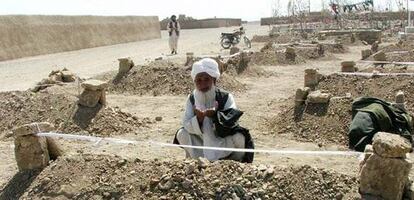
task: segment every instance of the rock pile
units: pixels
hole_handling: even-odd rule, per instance
[[[278,167],[262,165],[249,165],[228,161],[220,161],[211,163],[203,159],[178,161],[174,160],[158,160],[142,161],[138,159],[134,160],[127,160],[119,157],[109,156],[100,156],[82,155],[61,158],[54,162],[39,175],[25,192],[22,198],[36,198],[41,197],[66,198],[105,199],[113,198],[130,199],[232,199],[308,199],[312,200],[321,199],[350,199],[358,194],[356,177],[336,173],[332,171],[314,168],[309,166],[287,167]]]
[[[31,91],[36,92],[37,92],[46,88],[54,85],[58,85],[63,83],[67,83],[74,82],[79,79],[79,78],[75,76],[72,72],[65,68],[61,70],[54,70],[50,73],[48,77],[37,83],[35,87],[31,89]]]

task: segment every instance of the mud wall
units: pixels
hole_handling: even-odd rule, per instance
[[[114,17],[98,16],[43,16],[35,15],[24,16],[9,15],[5,16],[0,16],[0,61],[13,59],[30,56],[68,51],[94,47],[152,39],[161,37],[159,19],[152,16],[145,17],[137,16]]]
[[[179,20],[180,25],[182,30],[183,29],[192,29],[211,28],[227,27],[236,26],[241,26],[243,20],[239,19],[219,18],[215,18],[213,19],[192,20]],[[164,20],[160,23],[161,25],[162,30],[166,30],[168,22],[167,20]]]

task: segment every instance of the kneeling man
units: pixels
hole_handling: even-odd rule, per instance
[[[216,87],[216,83],[220,76],[220,72],[218,67],[218,63],[214,60],[209,58],[205,58],[195,63],[192,68],[191,76],[195,84],[195,90],[189,96],[186,103],[184,116],[182,122],[183,127],[179,129],[174,139],[174,143],[184,145],[213,147],[226,148],[253,149],[254,145],[248,130],[238,125],[237,121],[243,113],[237,109],[233,96],[229,93]],[[204,157],[211,161],[226,159],[250,163],[253,161],[253,153],[238,152],[204,149],[184,148],[186,152],[187,157],[195,158],[200,157]]]

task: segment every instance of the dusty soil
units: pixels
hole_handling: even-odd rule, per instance
[[[292,47],[296,49],[296,56],[294,60],[287,58],[285,52],[287,42],[283,46],[279,46],[276,42],[271,41],[264,44],[264,45],[259,52],[254,52],[252,55],[251,63],[257,65],[295,65],[305,63],[310,60],[319,59],[325,60],[332,59],[336,59],[335,54],[339,54],[348,52],[348,48],[342,44],[331,42],[326,42],[321,44],[324,50],[323,55],[319,53],[316,48],[306,48],[304,45],[292,43],[289,43]],[[307,43],[302,43],[307,45],[312,43],[308,40]]]
[[[321,146],[331,143],[347,146],[348,142],[347,132],[351,121],[351,107],[353,99],[362,96],[374,96],[392,102],[394,101],[395,95],[398,91],[403,91],[406,96],[406,107],[410,112],[414,112],[414,103],[413,98],[414,82],[411,77],[377,77],[373,78],[352,76],[338,75],[333,74],[325,77],[319,84],[317,89],[331,93],[334,98],[330,101],[329,105],[323,106],[309,105],[305,105],[299,108],[295,109],[294,102],[294,96],[287,100],[281,114],[269,122],[270,126],[275,133],[282,134],[292,134],[297,140],[302,141],[316,142]],[[345,98],[347,92],[351,94],[352,98]]]
[[[35,93],[29,91],[15,92],[6,92],[0,93],[0,116],[2,119],[0,122],[0,133],[7,136],[11,136],[13,128],[26,124],[36,122],[49,122],[55,125],[57,131],[65,133],[71,133],[87,135],[108,136],[129,133],[138,133],[139,127],[147,127],[153,120],[139,118],[116,107],[105,107],[99,106],[95,108],[90,108],[78,106],[76,96],[58,86],[54,86],[41,92]]]
[[[326,79],[319,84],[318,88],[328,91],[335,96],[345,96],[346,93],[351,93],[352,97],[367,96],[373,96],[384,99],[388,101],[394,101],[395,95],[398,91],[403,91],[405,94],[406,106],[409,111],[414,112],[414,80],[410,77],[376,77],[372,78],[360,77],[352,77],[337,75],[331,75],[326,77]]]
[[[190,94],[194,87],[194,84],[190,75],[190,71],[182,67],[154,67],[143,66],[139,67],[136,67],[129,72],[125,77],[117,77],[116,72],[110,72],[109,74],[103,75],[103,80],[112,82],[109,88],[109,93],[119,94],[126,93],[132,95],[151,95],[155,96],[164,95],[186,95]],[[228,91],[241,92],[247,88],[233,76],[227,74],[223,74],[218,82],[218,85]]]
[[[0,195],[8,194],[10,187],[18,197],[22,195],[26,198],[45,196],[49,198],[106,199],[110,196],[143,199],[150,197],[154,199],[171,199],[176,195],[185,193],[193,197],[212,197],[227,193],[245,194],[266,199],[299,199],[303,197],[307,199],[353,199],[357,192],[358,161],[357,157],[335,157],[300,155],[285,155],[265,153],[256,154],[254,164],[247,165],[230,162],[216,162],[200,168],[195,161],[186,161],[183,150],[178,148],[167,148],[155,145],[150,141],[171,142],[180,124],[186,97],[183,93],[176,95],[165,90],[159,97],[150,92],[141,95],[110,92],[107,98],[109,107],[100,110],[103,119],[96,121],[98,130],[102,130],[100,135],[107,135],[106,129],[113,137],[140,141],[133,145],[119,145],[106,142],[95,144],[79,141],[59,140],[67,155],[54,162],[36,177],[37,173],[29,174],[18,173],[14,157],[12,139],[0,139],[0,188]],[[276,126],[290,123],[286,109],[295,90],[303,85],[303,70],[308,67],[319,68],[322,73],[327,75],[340,70],[340,63],[345,60],[359,60],[362,46],[354,46],[345,54],[334,54],[333,59],[318,59],[295,65],[281,65],[276,63],[271,66],[250,65],[258,68],[247,68],[243,74],[229,74],[248,88],[242,93],[233,92],[238,107],[245,112],[240,121],[241,125],[249,128],[258,149],[298,150],[311,151],[336,150],[346,150],[342,143],[329,142],[328,137],[320,137],[318,141],[298,139],[292,134],[276,134],[269,126]],[[140,60],[152,60],[162,52],[167,52],[167,43],[165,39],[85,50],[62,54],[23,59],[0,64],[0,80],[11,84],[1,84],[1,90],[27,89],[31,83],[46,77],[54,63],[64,63],[73,67],[69,69],[84,78],[118,69],[116,58],[130,56],[141,66]],[[23,92],[13,97],[7,92],[1,100],[12,107],[1,108],[2,118],[6,118],[4,127],[12,128],[12,124],[52,119],[52,123],[58,125],[71,115],[63,113],[73,111],[71,105],[80,91],[77,85],[54,86],[45,90],[52,96],[42,92],[35,94]],[[182,33],[182,52],[193,51],[197,54],[216,54],[228,55],[228,51],[220,51],[217,42],[217,36],[223,29],[212,30],[189,30]],[[336,106],[331,107],[337,114],[344,126],[348,114],[342,101]],[[182,54],[178,56],[166,56],[183,64],[186,57]],[[195,163],[196,167],[192,174],[185,176],[185,172]],[[269,75],[256,75],[248,71],[257,69]],[[263,44],[254,43],[253,51],[259,51]],[[279,114],[287,116],[285,120],[273,121]],[[272,178],[265,178],[262,174],[273,170]],[[96,130],[82,129],[83,133],[90,134]],[[130,121],[136,115],[138,125]],[[182,68],[179,66],[164,66],[164,68]],[[161,117],[161,121],[152,123],[156,117]],[[147,69],[149,74],[153,68],[159,69],[153,66]],[[14,114],[17,118],[10,118],[8,113]],[[261,27],[249,33],[265,29]],[[116,74],[111,74],[108,80],[112,79]],[[72,132],[69,127],[63,132]],[[233,175],[226,175],[230,171],[234,171]],[[54,90],[63,90],[60,94]]]
[[[42,198],[107,199],[113,198],[142,199],[225,199],[237,197],[244,199],[321,199],[350,199],[357,194],[357,178],[329,170],[319,169],[308,166],[292,167],[277,167],[261,165],[257,166],[240,164],[235,162],[223,161],[212,163],[203,160],[178,162],[167,160],[142,161],[138,159],[128,160],[119,157],[83,155],[85,156],[72,156],[60,159],[53,163],[40,174],[27,190],[21,199]]]
[[[413,70],[412,66],[402,65],[386,65],[382,66],[377,66],[379,67],[374,66],[370,66],[360,70],[360,72],[365,72],[370,73],[374,72],[385,73],[414,73],[414,68]]]
[[[301,37],[297,35],[293,36],[290,34],[286,33],[282,33],[276,36],[262,35],[254,35],[252,39],[252,42],[263,43],[267,43],[271,42],[279,44],[284,44],[296,41],[300,41],[302,39]]]
[[[287,105],[282,110],[281,114],[273,120],[271,120],[270,127],[276,134],[293,134],[296,139],[300,141],[314,142],[321,146],[325,146],[328,144],[332,143],[344,146],[348,144],[348,138],[347,134],[348,126],[351,120],[351,109],[352,99],[343,99],[333,100],[327,105],[322,106],[318,105],[304,105],[299,108],[295,109],[294,102],[294,98],[290,98],[286,103]]]
[[[304,58],[300,55],[299,55],[294,59],[296,60],[291,60],[287,59],[285,53],[280,51],[279,52],[271,51],[266,51],[262,52],[255,52],[252,57],[251,63],[255,65],[270,65],[268,66],[277,65],[292,65],[304,63],[306,62]]]
[[[389,43],[384,44],[380,44],[379,50],[385,51],[386,55],[386,59],[387,61],[398,62],[414,62],[414,51],[413,53],[414,43],[411,41],[404,41],[404,42],[400,44],[396,43],[391,44]],[[369,56],[368,60],[374,60],[373,56]]]

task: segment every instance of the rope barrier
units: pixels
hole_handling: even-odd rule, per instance
[[[130,144],[147,144],[151,146],[167,147],[174,148],[185,148],[207,150],[223,151],[234,152],[238,152],[263,153],[285,155],[303,155],[326,156],[345,156],[358,157],[363,154],[359,152],[349,151],[314,151],[292,150],[264,149],[251,149],[229,148],[214,147],[204,146],[180,145],[153,141],[140,141],[123,139],[111,138],[107,138],[92,136],[87,136],[70,134],[66,134],[50,132],[41,132],[36,134],[38,136],[60,138],[74,140],[79,140],[93,142],[96,144],[98,144],[102,142],[106,142],[123,145]]]

